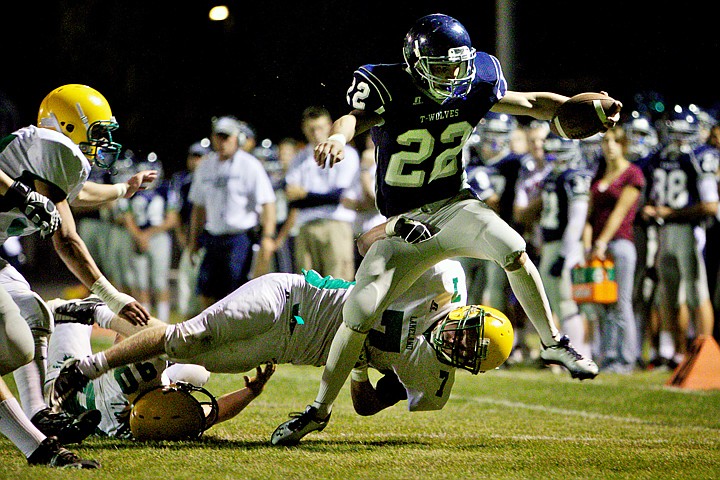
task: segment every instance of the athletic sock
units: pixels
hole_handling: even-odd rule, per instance
[[[0,402],[0,430],[27,458],[35,451],[46,436],[36,428],[24,413],[18,402],[15,398],[10,398]]]
[[[318,409],[318,418],[325,418],[331,412],[333,404],[361,353],[362,346],[368,333],[361,333],[351,330],[343,322],[334,337],[323,373],[318,394],[312,405]]]
[[[78,367],[81,373],[91,379],[97,378],[108,371],[109,369],[105,354],[103,351],[99,352],[79,360]]]
[[[528,259],[522,267],[516,270],[507,272],[509,282],[516,297],[538,333],[544,346],[556,345],[559,334],[553,321],[550,307],[539,272],[533,263]]]

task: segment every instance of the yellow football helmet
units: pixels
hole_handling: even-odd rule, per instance
[[[96,90],[88,86],[79,84],[69,84],[57,88],[48,94],[41,103],[38,115],[38,126],[55,130],[69,137],[75,144],[79,146],[82,152],[99,167],[110,169],[117,159],[121,148],[120,144],[112,141],[112,132],[119,127],[105,97]]]
[[[183,382],[176,383],[152,389],[138,397],[133,403],[129,419],[130,429],[134,438],[141,441],[152,440],[187,440],[198,439],[204,431],[211,427],[217,419],[218,411],[218,405],[214,397],[206,389]],[[201,402],[193,396],[194,391],[209,397],[209,402]],[[210,406],[209,412],[206,414],[204,406]]]
[[[435,350],[439,361],[450,366],[467,370],[474,374],[491,370],[496,368],[506,361],[513,347],[514,335],[512,326],[506,315],[494,308],[481,305],[469,305],[454,309],[441,321],[435,326],[430,335],[430,342]]]

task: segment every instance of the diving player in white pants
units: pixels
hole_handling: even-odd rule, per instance
[[[302,275],[273,273],[254,279],[192,319],[178,324],[146,329],[103,352],[66,363],[52,389],[53,401],[62,404],[89,381],[112,368],[165,354],[173,361],[200,364],[212,372],[239,373],[271,360],[281,363],[321,366],[325,364],[332,339],[342,321],[342,306],[355,284],[330,277],[321,277],[313,270]],[[353,388],[359,414],[370,415],[405,398],[411,411],[440,409],[446,404],[453,386],[456,367],[476,373],[495,368],[506,359],[512,344],[512,327],[507,319],[475,316],[483,307],[467,309],[464,272],[458,261],[446,260],[429,269],[407,292],[386,310],[369,335],[365,360],[353,373]],[[373,389],[367,374],[368,365],[386,374]],[[459,325],[448,317],[452,311],[464,316]]]

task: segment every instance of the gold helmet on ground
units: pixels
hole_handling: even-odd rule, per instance
[[[206,389],[182,382],[169,385],[158,387],[148,391],[136,399],[132,406],[129,422],[131,431],[135,439],[143,441],[148,440],[190,440],[199,438],[203,432],[216,422],[218,411],[218,406],[214,397]],[[193,392],[198,392],[210,398],[210,402],[201,402],[193,396]],[[206,415],[204,406],[209,406],[209,411]]]

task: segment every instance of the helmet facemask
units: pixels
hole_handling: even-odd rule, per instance
[[[414,48],[417,61],[411,66],[414,70],[425,82],[429,91],[435,98],[443,100],[450,98],[464,97],[469,93],[475,74],[475,68],[474,59],[476,55],[476,49],[466,46],[450,48],[446,56],[433,56],[423,55],[416,40]]]
[[[431,331],[430,342],[436,352],[437,358],[442,363],[457,368],[461,368],[469,371],[473,374],[480,372],[482,362],[487,356],[487,350],[489,342],[485,337],[485,310],[477,306],[466,306],[452,311]]]
[[[87,132],[88,141],[79,143],[79,148],[89,159],[93,159],[95,164],[101,168],[108,169],[112,169],[119,156],[121,148],[121,144],[112,141],[112,132],[118,128],[118,124],[113,119],[109,121],[97,121],[93,123],[88,127]]]

